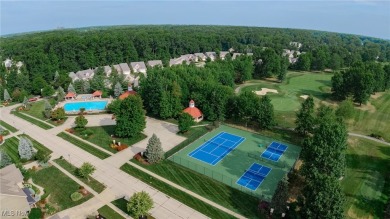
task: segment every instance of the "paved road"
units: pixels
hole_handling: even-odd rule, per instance
[[[383,141],[375,138],[360,134],[354,133],[349,132],[348,135],[356,137],[368,139],[369,140],[378,142],[383,144],[388,145],[390,146],[390,143],[388,142]]]
[[[90,162],[97,168],[93,177],[107,186],[109,193],[106,197],[111,197],[103,204],[111,202],[112,200],[124,197],[130,197],[134,192],[144,191],[148,192],[152,197],[155,204],[151,211],[153,216],[157,218],[207,218],[206,216],[185,205],[122,171],[118,168],[131,159],[135,152],[130,149],[138,148],[139,152],[146,148],[147,139],[142,141],[120,153],[118,153],[105,160],[100,159],[56,136],[56,134],[65,129],[64,125],[49,130],[45,130],[11,114],[9,110],[14,107],[4,107],[0,109],[0,115],[1,119],[23,132],[27,134],[53,151],[52,158],[57,158],[62,156],[75,166],[80,167],[85,162]],[[171,139],[167,140],[168,144],[175,144],[176,141],[181,141],[181,139],[174,141],[172,136],[177,136],[173,133],[172,126],[161,124],[161,126],[156,126],[157,121],[152,121],[151,129],[144,131],[148,134],[158,132],[155,128],[160,129],[165,126],[164,138]],[[80,211],[73,211],[72,218],[85,218],[85,216],[76,213]],[[88,211],[92,209],[102,207],[97,205],[90,206],[91,202],[86,203]],[[88,120],[94,120],[91,116]],[[170,132],[171,136],[167,136]]]

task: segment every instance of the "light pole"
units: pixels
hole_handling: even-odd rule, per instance
[[[69,160],[70,165],[71,164],[70,155],[71,154],[68,154]]]

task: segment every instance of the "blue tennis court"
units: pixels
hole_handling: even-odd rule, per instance
[[[212,165],[215,165],[234,149],[241,143],[245,140],[245,138],[228,133],[222,132],[203,144],[187,155],[194,158]]]
[[[261,155],[261,157],[277,162],[286,150],[287,150],[288,146],[282,144],[277,142],[272,142],[267,148]]]
[[[238,179],[237,184],[238,184],[247,188],[254,191],[258,188],[267,176],[271,170],[271,168],[261,165],[257,163],[253,163],[247,171]]]

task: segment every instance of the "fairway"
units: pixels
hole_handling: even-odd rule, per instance
[[[246,86],[241,89],[241,92],[246,91],[257,91],[262,89],[260,88],[266,88],[275,89],[279,92],[277,94],[273,93],[266,94],[270,97],[275,110],[285,112],[290,111],[294,111],[298,110],[303,99],[299,96],[304,95],[312,95],[314,99],[321,101],[325,100],[330,94],[331,78],[334,74],[326,73],[317,73],[295,72],[291,71],[287,74],[287,78],[283,83],[278,83],[266,81],[260,81],[253,85]]]
[[[261,197],[261,199],[270,201],[274,193],[278,183],[282,178],[293,166],[299,155],[301,148],[294,145],[283,142],[279,142],[286,146],[285,150],[278,160],[274,161],[260,157],[262,153],[267,150],[267,146],[271,145],[276,140],[250,132],[230,127],[222,124],[220,127],[206,134],[169,158],[175,162],[226,184],[232,187],[257,197]],[[235,145],[229,153],[221,159],[216,164],[197,159],[188,155],[198,148],[222,133],[228,133],[235,136],[240,144]],[[261,169],[267,170],[270,169],[269,173],[265,174]]]

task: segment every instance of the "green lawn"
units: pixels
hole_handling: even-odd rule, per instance
[[[114,205],[120,209],[125,213],[134,218],[134,215],[127,211],[127,205],[128,201],[123,198],[119,199],[118,199],[111,202]],[[150,215],[149,216],[148,214],[147,219],[156,219]]]
[[[109,157],[110,155],[88,144],[83,142],[82,141],[71,136],[71,135],[64,132],[60,132],[62,133],[57,134],[57,136],[62,138],[67,141],[80,148],[97,157],[101,159],[104,159]]]
[[[20,159],[18,149],[19,141],[20,140],[15,137],[7,138],[1,147],[10,158],[12,159],[13,163],[20,163]]]
[[[202,196],[216,203],[240,214],[249,218],[258,218],[259,216],[257,209],[257,206],[259,199],[250,195],[235,189],[225,184],[215,180],[177,164],[169,160],[165,160],[155,165],[141,165],[138,161],[132,160],[131,161],[165,178]]]
[[[351,137],[349,140],[349,146],[346,153],[346,175],[341,184],[346,197],[345,213],[348,218],[384,218],[384,209],[390,198],[390,177],[389,173],[390,167],[390,146],[378,143],[368,140]]]
[[[31,104],[31,108],[30,106],[29,110],[23,111],[23,112],[41,120],[46,120],[48,119],[44,117],[43,112],[45,108],[45,101],[43,100],[35,102],[33,102]]]
[[[84,202],[93,197],[92,193],[77,201],[72,201],[70,197],[72,193],[78,191],[79,185],[59,170],[53,166],[42,169],[32,174],[32,178],[33,182],[41,186],[45,189],[45,193],[49,193],[49,203],[56,207],[57,212],[67,209],[80,204]]]
[[[94,133],[92,135],[85,139],[86,140],[103,148],[113,153],[117,153],[117,150],[114,149],[110,147],[110,146],[115,138],[116,142],[121,142],[121,144],[125,144],[129,146],[130,146],[146,138],[147,136],[141,133],[137,136],[130,138],[117,138],[119,137],[112,138],[111,135],[114,135],[114,131],[115,127],[114,125],[112,126],[108,126],[88,127],[85,129],[90,130]],[[75,130],[75,134],[80,137],[84,137],[79,133],[82,131]]]
[[[181,202],[194,209],[204,214],[209,217],[214,218],[222,219],[223,218],[234,218],[234,217],[220,210],[209,205],[198,199],[197,199],[190,195],[161,181],[147,174],[128,164],[124,164],[120,169],[138,179],[139,179],[145,183]]]
[[[67,171],[78,178],[80,180],[86,184],[90,187],[95,191],[99,193],[101,193],[105,188],[105,186],[101,183],[92,177],[89,177],[89,181],[85,178],[79,176],[76,171],[78,169],[66,160],[64,159],[57,159],[53,161],[55,162]]]
[[[386,141],[390,142],[390,91],[388,91],[380,97],[376,99],[372,98],[370,99],[370,103],[373,105],[372,110],[359,110],[360,107],[356,107],[356,112],[354,117],[349,123],[349,131],[363,134],[368,135],[372,133],[380,134]]]
[[[53,128],[53,127],[43,122],[38,119],[32,118],[28,116],[23,113],[16,111],[14,112],[13,113],[13,114],[33,124],[46,130]]]
[[[104,206],[99,209],[98,208],[98,213],[108,219],[125,219],[125,218],[112,209],[107,205]]]
[[[52,152],[52,151],[40,143],[36,141],[36,140],[25,134],[17,135],[20,137],[25,137],[31,140],[33,144],[34,148],[38,149],[36,150],[41,150],[45,152],[47,154],[51,154]]]
[[[1,120],[0,121],[0,126],[1,126],[10,131],[10,132],[14,132],[13,133],[18,131],[18,129],[17,129],[5,122]]]
[[[207,133],[207,131],[206,127],[202,126],[202,127],[191,128],[189,131],[183,134],[179,134],[181,135],[187,138],[187,139],[176,146],[170,150],[165,153],[165,157],[168,157],[177,152],[200,137],[205,134]]]

